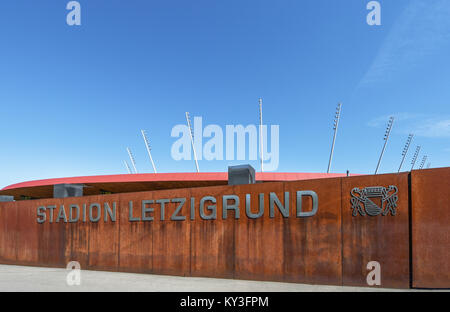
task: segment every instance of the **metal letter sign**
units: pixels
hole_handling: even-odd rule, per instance
[[[361,216],[369,215],[370,216],[376,216],[381,214],[385,217],[390,211],[392,216],[396,216],[396,212],[398,197],[398,188],[395,186],[389,186],[389,188],[377,186],[375,187],[367,187],[361,190],[360,188],[353,188],[351,192],[351,202],[352,206],[353,216],[357,216],[359,212]]]

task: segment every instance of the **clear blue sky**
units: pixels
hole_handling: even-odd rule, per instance
[[[129,160],[125,149],[128,145],[135,154],[139,172],[152,172],[139,130],[146,129],[152,142],[153,155],[159,172],[195,171],[193,161],[173,161],[169,150],[175,139],[170,137],[172,126],[185,123],[184,112],[189,111],[192,116],[202,116],[206,124],[254,124],[258,122],[258,97],[264,98],[264,122],[280,125],[280,172],[325,172],[327,168],[335,107],[338,101],[343,101],[341,125],[337,140],[333,168],[333,172],[373,173],[383,144],[383,136],[389,114],[397,117],[380,172],[397,171],[403,146],[409,132],[416,133],[412,148],[420,144],[433,167],[448,166],[450,157],[450,0],[382,0],[382,26],[368,26],[366,20],[368,0],[305,0],[301,1],[231,0],[172,0],[156,1],[80,0],[82,8],[82,26],[70,28],[66,23],[66,0],[5,0],[0,3],[0,92],[1,120],[0,187],[32,179],[87,175],[126,173],[122,160]],[[200,171],[226,171],[227,161],[200,161]],[[410,169],[411,149],[404,169]],[[258,169],[258,162],[250,162]]]

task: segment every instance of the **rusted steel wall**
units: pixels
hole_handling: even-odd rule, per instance
[[[378,261],[381,265],[381,287],[409,288],[410,276],[408,174],[385,175],[284,182],[263,183],[248,185],[195,188],[43,200],[0,203],[0,263],[62,267],[71,261],[79,261],[82,269],[90,269],[190,276],[198,276],[340,285],[359,285],[366,286],[367,262]],[[385,186],[396,185],[398,189],[397,215],[375,216],[353,216],[350,191],[355,187]],[[69,211],[69,206],[75,204],[81,208],[85,204],[98,203],[102,205],[106,202],[112,207],[113,202],[117,203],[116,221],[104,221],[104,210],[100,222],[52,223],[37,224],[37,206],[56,205],[55,217],[61,204]],[[132,218],[142,218],[142,200],[187,198],[180,214],[187,218],[182,221],[169,220],[179,205],[175,202],[165,203],[163,221],[160,206],[154,204],[153,221],[130,221],[129,204],[133,203]],[[297,190],[312,190],[318,194],[319,206],[317,214],[311,217],[296,218],[296,194]],[[273,219],[269,215],[269,192],[274,192],[284,205],[284,192],[290,192],[289,217],[284,217],[275,206]],[[215,196],[217,220],[203,220],[199,214],[199,200],[205,196]],[[227,219],[223,218],[222,195],[235,195],[239,198],[240,218],[236,219],[235,210],[227,210]],[[264,214],[255,220],[246,216],[246,194],[250,194],[251,212],[256,214],[259,210],[258,200],[260,192],[264,194]],[[312,211],[312,199],[306,195],[302,201],[303,211]],[[447,234],[448,212],[441,211],[442,229]],[[195,203],[195,216],[191,219],[191,197]],[[448,201],[448,191],[443,191]]]
[[[450,288],[450,186],[450,168],[419,170],[411,172],[412,206],[412,222],[411,226],[412,232],[412,283],[413,287],[422,288]]]
[[[338,285],[342,284],[341,237],[340,179],[329,179],[320,181],[316,180],[282,183],[267,183],[256,186],[247,185],[235,186],[233,192],[239,196],[241,202],[245,202],[245,193],[252,193],[251,200],[256,203],[258,193],[265,193],[274,192],[282,201],[284,192],[291,192],[290,218],[283,218],[279,211],[275,211],[274,219],[269,217],[269,203],[268,196],[265,197],[264,206],[265,212],[262,218],[256,219],[244,218],[234,222],[235,229],[234,234],[235,251],[234,268],[234,277],[241,279],[252,279],[321,284],[333,284]],[[319,210],[315,216],[304,218],[296,218],[295,195],[297,190],[313,190],[317,193],[319,200]],[[312,211],[312,202],[310,198],[303,198],[303,211]],[[258,206],[252,204],[252,212],[257,213]]]
[[[340,178],[282,183],[278,182],[236,186],[223,186],[82,197],[78,198],[51,199],[0,204],[0,262],[33,265],[64,267],[71,261],[79,261],[82,268],[91,269],[181,275],[315,283],[340,285],[342,283]],[[50,216],[47,212],[47,221],[42,224],[37,224],[37,207],[53,205],[57,207],[54,211],[55,219],[60,205],[64,205],[67,214],[70,205],[87,205],[117,202],[117,222],[104,222],[103,217],[99,222],[49,223]],[[133,218],[141,218],[142,200],[153,200],[180,197],[188,199],[181,212],[187,219],[183,221],[171,221],[170,217],[177,207],[177,203],[165,203],[165,220],[161,220],[160,208],[153,212],[154,220],[149,222],[129,222],[129,201],[133,202]],[[319,210],[314,217],[296,218],[296,190],[314,190],[319,196]],[[284,217],[275,206],[274,218],[269,217],[269,193],[273,191],[284,205],[284,191],[290,191],[289,218]],[[217,220],[203,220],[199,214],[199,201],[205,195],[217,197],[216,210]],[[222,195],[237,195],[240,202],[239,220],[234,210],[227,210],[227,218],[223,219]],[[264,193],[262,218],[250,219],[246,217],[246,194],[251,194],[251,211],[256,214],[259,210],[259,193]],[[306,197],[303,201],[303,211],[312,211],[312,200]],[[190,214],[190,197],[195,199],[195,215],[192,221]]]
[[[398,288],[408,288],[410,280],[409,271],[409,218],[408,173],[392,174],[343,178],[342,187],[343,231],[343,281],[344,285],[367,286],[366,276],[368,272],[367,264],[372,261],[376,261],[380,264],[381,272],[381,287]],[[392,185],[398,188],[398,199],[395,216],[390,211],[387,215],[369,216],[362,216],[358,213],[356,217],[352,215],[351,192],[354,187],[365,188],[363,187],[380,186],[388,187]]]

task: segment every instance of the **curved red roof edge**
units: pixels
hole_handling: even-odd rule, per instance
[[[14,184],[5,187],[0,191],[22,188],[53,185],[58,184],[78,184],[101,183],[140,182],[152,182],[175,181],[228,181],[228,172],[209,172],[193,173],[189,172],[187,173],[156,173],[134,174],[103,175],[46,179],[23,182]],[[269,172],[256,172],[256,181],[290,181],[323,178],[342,177],[347,174],[325,173],[299,173],[291,172],[287,173]]]

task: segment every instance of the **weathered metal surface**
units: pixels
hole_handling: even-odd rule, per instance
[[[15,225],[17,230],[15,234],[16,236],[16,259],[18,263],[27,264],[32,264],[38,261],[39,251],[39,245],[38,236],[35,234],[38,230],[38,225],[35,221],[35,212],[31,209],[27,209],[30,203],[21,202],[17,202],[14,208],[12,208],[16,210],[16,215],[17,217]]]
[[[235,193],[239,196],[242,208],[239,222],[236,223],[235,234],[235,277],[239,279],[256,279],[265,280],[282,281],[284,277],[284,247],[283,240],[284,226],[288,224],[276,209],[273,218],[270,218],[269,211],[269,192],[274,192],[279,199],[284,205],[284,183],[263,183],[256,187],[253,185],[242,185],[234,187]],[[261,218],[253,219],[247,219],[245,211],[245,193],[251,193],[252,212],[257,213],[259,209],[258,205],[259,201],[258,197],[260,193],[264,193],[264,213]]]
[[[67,264],[65,252],[66,250],[66,229],[67,225],[63,222],[53,223],[46,222],[35,227],[37,230],[36,236],[38,241],[38,263],[41,265],[53,267],[63,267]],[[23,209],[31,210],[31,215],[35,214],[35,215],[31,220],[29,219],[20,220],[20,223],[24,222],[30,225],[37,223],[36,219],[36,210],[38,206],[50,205],[55,206],[53,217],[55,221],[60,206],[64,203],[64,199],[52,199],[54,200],[35,201],[37,202],[31,201],[24,202],[27,206]],[[22,237],[18,240],[17,244],[21,246],[25,243]]]
[[[369,272],[367,268],[368,262],[377,261],[381,267],[381,287],[398,288],[409,288],[409,218],[408,173],[392,174],[342,178],[342,207],[343,251],[343,285],[368,286],[366,278]],[[361,215],[353,216],[353,212],[351,200],[351,192],[354,187],[363,188],[376,186],[387,187],[392,185],[398,187],[398,198],[395,216],[390,213],[384,216],[381,214],[377,216]]]
[[[328,179],[320,181],[315,180],[286,183],[267,183],[259,185],[257,189],[247,185],[235,186],[235,193],[239,195],[241,203],[245,203],[245,193],[251,193],[251,211],[256,214],[259,210],[258,193],[264,193],[264,214],[262,218],[255,219],[243,218],[235,223],[235,243],[236,247],[235,272],[235,278],[325,284],[334,284],[338,285],[342,284],[341,239],[340,179]],[[296,193],[300,190],[314,190],[318,195],[320,208],[315,216],[302,218],[296,218]],[[274,219],[269,216],[269,192],[274,192],[284,205],[284,192],[289,192],[290,196],[289,218],[284,217],[275,207]],[[302,211],[312,211],[312,201],[306,197],[302,201]],[[245,212],[245,207],[241,212],[241,217]]]
[[[215,205],[217,220],[202,220],[199,213],[200,202],[201,198],[206,195],[203,189],[191,189],[191,197],[195,198],[195,218],[191,223],[191,230],[190,237],[191,241],[190,262],[191,260],[190,272],[192,276],[215,276],[225,278],[234,278],[234,231],[235,215],[233,211],[228,211],[228,216],[226,220],[222,220],[223,212],[222,195],[233,194],[233,188],[229,186],[223,187],[209,187],[208,195],[216,198],[216,205],[209,201],[205,203],[204,211],[206,215],[210,216],[213,212],[206,207],[210,205]]]
[[[5,203],[0,203],[0,261],[3,263],[17,263],[17,257],[16,248],[18,241],[17,237],[18,233],[17,224],[17,202],[9,202]]]
[[[190,237],[191,233],[190,228],[192,224],[188,221],[171,221],[170,218],[179,204],[171,202],[164,204],[164,220],[161,220],[161,205],[156,202],[158,200],[189,197],[189,190],[183,189],[175,192],[168,190],[151,192],[151,196],[142,195],[141,199],[146,199],[155,200],[155,204],[150,205],[154,208],[153,218],[154,216],[153,227],[153,272],[160,274],[167,274],[174,275],[189,276],[190,266]]]
[[[136,201],[137,194],[135,193],[120,194],[119,222],[120,233],[119,234],[119,271],[134,272],[153,273],[153,235],[154,223],[150,222],[128,222],[129,216],[128,209],[122,209],[122,207],[128,207],[130,201],[133,201],[136,206],[133,210],[133,216],[137,218],[141,216],[141,201]]]
[[[119,263],[119,227],[117,226],[119,220],[112,222],[111,220],[106,222],[104,220],[105,214],[103,202],[107,202],[112,208],[114,201],[118,205],[120,201],[120,195],[110,195],[106,198],[102,198],[102,196],[90,196],[88,201],[86,202],[88,206],[93,203],[101,203],[101,217],[99,221],[94,223],[92,222],[89,223],[89,258],[88,267],[93,269],[106,270],[117,270]],[[93,214],[94,217],[97,213]]]
[[[450,191],[450,168],[436,169],[419,170],[411,172],[412,203],[411,201],[412,215],[412,222],[411,226],[412,232],[412,283],[413,287],[424,288],[450,288]]]
[[[319,200],[319,207],[316,215],[305,218],[290,218],[286,220],[287,226],[284,231],[284,253],[285,261],[284,280],[291,282],[338,285],[342,285],[342,254],[341,211],[341,178],[334,179],[302,181],[285,184],[285,191],[289,191],[292,197],[297,190],[315,190]],[[302,200],[302,211],[312,211],[312,199],[305,196]],[[295,216],[295,208],[294,205],[291,209],[291,215]]]
[[[408,173],[398,174],[284,182],[272,182],[232,186],[217,186],[146,192],[0,203],[0,263],[65,267],[69,261],[79,261],[82,269],[91,269],[191,276],[201,276],[324,284],[366,286],[367,262],[378,261],[381,265],[381,287],[393,287],[408,288],[410,284],[409,220]],[[448,190],[449,168],[441,171],[412,172],[413,214],[413,287],[448,287],[448,250],[449,198]],[[395,217],[390,211],[386,216],[353,216],[350,190],[356,187],[362,188],[374,186],[388,187],[395,184],[399,191]],[[298,218],[296,192],[310,190],[317,193],[319,202],[318,211],[314,216]],[[86,221],[82,220],[83,211],[78,222],[55,221],[62,204],[69,219],[70,205],[87,206]],[[200,199],[205,196],[215,196],[216,220],[204,220],[199,216]],[[289,217],[283,215],[275,204],[273,216],[270,215],[269,195],[272,191],[284,206],[285,192],[289,192]],[[37,223],[37,207],[55,205],[53,222]],[[239,220],[235,210],[229,208],[225,220],[222,195],[236,195],[239,200]],[[246,194],[250,194],[250,212],[256,214],[259,210],[259,193],[264,193],[264,212],[261,217],[254,219],[248,217],[246,211]],[[175,218],[186,217],[180,221],[171,220],[180,203],[172,201],[164,204],[164,220],[161,220],[161,203],[155,200],[186,198],[186,202]],[[101,213],[99,222],[89,222],[89,205],[99,202]],[[116,202],[116,221],[105,220],[104,202],[112,208]],[[144,200],[155,201],[145,207],[155,209],[145,214],[154,220],[142,220],[142,204]],[[305,195],[302,200],[302,212],[312,211],[312,199]],[[133,203],[133,217],[139,221],[129,221],[129,201]],[[191,198],[195,198],[193,219],[191,219]],[[214,204],[207,200],[205,204],[205,215],[211,215],[206,206]],[[232,206],[236,198],[227,202]]]

